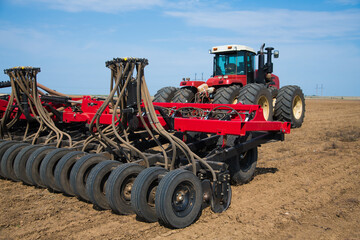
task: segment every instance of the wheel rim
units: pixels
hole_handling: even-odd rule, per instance
[[[296,95],[294,99],[292,104],[293,108],[293,115],[295,119],[300,119],[302,114],[303,106],[302,100],[301,100],[300,96]]]
[[[129,202],[131,199],[131,193],[132,187],[134,183],[136,176],[129,176],[123,183],[121,189],[121,197],[124,201]]]
[[[272,104],[273,108],[275,108],[276,102],[276,98],[273,98],[272,100]]]
[[[239,97],[235,97],[232,102],[231,104],[235,104],[239,103],[238,98]]]
[[[267,100],[266,96],[261,96],[259,99],[257,104],[261,106],[263,110],[263,114],[265,119],[267,120],[269,118],[269,114],[270,110],[269,107],[270,107],[268,99]]]
[[[155,200],[156,192],[158,184],[158,181],[154,181],[149,188],[147,194],[147,201],[148,205],[152,208],[155,208]]]
[[[191,211],[195,203],[196,199],[196,193],[193,185],[189,182],[181,182],[176,188],[172,196],[172,205],[174,213],[179,217],[183,217],[188,215]]]

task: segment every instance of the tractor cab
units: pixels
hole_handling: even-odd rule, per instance
[[[224,45],[222,46],[217,46],[212,48],[208,53],[215,54],[214,58],[213,69],[213,76],[206,82],[210,86],[234,84],[239,84],[243,86],[254,81],[255,62],[255,58],[256,52],[251,48],[246,46],[240,45]]]
[[[214,54],[213,69],[213,74],[206,82],[202,81],[190,81],[190,78],[185,79],[180,83],[180,87],[192,89],[195,94],[198,91],[203,91],[208,88],[216,88],[215,89],[227,86],[236,85],[242,87],[250,83],[259,83],[279,89],[279,79],[276,75],[272,74],[273,70],[272,55],[276,58],[279,56],[279,51],[273,51],[275,48],[267,47],[264,52],[265,43],[261,46],[260,50],[257,54],[254,49],[243,45],[231,45],[215,46],[209,50],[209,54]],[[255,56],[258,55],[258,69],[255,71]],[[265,55],[267,55],[267,61],[265,64]]]

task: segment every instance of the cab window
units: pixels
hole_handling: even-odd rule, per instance
[[[244,75],[245,73],[245,57],[244,52],[240,51],[241,52],[231,52],[224,54],[217,54],[214,58],[214,76],[223,75],[233,75],[235,74],[240,75]]]

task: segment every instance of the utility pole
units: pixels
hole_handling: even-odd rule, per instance
[[[320,87],[321,91],[321,96],[323,96],[323,91],[324,87],[323,89],[323,84],[321,84],[321,89]]]
[[[316,96],[318,96],[318,84],[316,84]]]

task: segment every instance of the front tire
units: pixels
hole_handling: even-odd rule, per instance
[[[194,92],[189,89],[185,88],[180,88],[175,94],[172,100],[172,102],[177,103],[193,103],[195,100],[195,96]]]
[[[301,127],[305,116],[305,102],[304,95],[300,87],[295,85],[288,85],[290,86],[285,86],[280,89],[278,95],[276,99],[275,110],[275,116],[278,121],[291,122],[291,128],[297,128]]]
[[[265,85],[259,84],[254,83],[252,84],[248,84],[243,87],[240,92],[239,97],[239,101],[240,101],[244,104],[256,105],[260,105],[262,107],[265,120],[270,121],[274,120],[273,119],[273,113],[272,96],[269,89],[264,86]]]
[[[224,87],[218,88],[214,96],[214,99],[212,103],[217,104],[236,104],[238,103],[238,99],[241,88],[241,86],[237,85],[232,85],[234,86]]]
[[[164,87],[157,91],[157,92],[154,96],[153,102],[171,102],[171,101],[175,94],[178,89],[179,88],[173,87]]]

